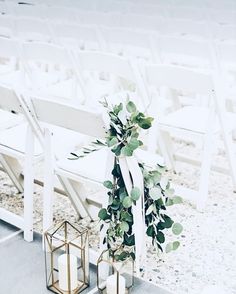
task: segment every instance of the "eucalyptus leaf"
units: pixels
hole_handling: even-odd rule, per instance
[[[151,204],[148,208],[146,212],[146,216],[152,213],[153,209],[153,204]]]
[[[179,204],[183,203],[183,199],[179,196],[176,196],[172,197],[172,199],[174,204]]]
[[[133,154],[133,149],[132,149],[128,146],[124,146],[121,150],[121,154],[125,156],[132,156]]]
[[[111,147],[117,144],[118,144],[118,139],[115,137],[112,138],[112,139],[108,141],[108,147]]]
[[[126,106],[127,111],[130,113],[132,113],[136,111],[136,107],[134,103],[131,101],[129,101]]]
[[[165,237],[163,233],[163,232],[160,231],[158,232],[156,237],[159,243],[164,243],[165,241]]]
[[[128,208],[132,206],[132,201],[131,197],[127,196],[128,197],[125,197],[122,203],[125,208]]]
[[[168,253],[172,251],[173,249],[173,243],[171,243],[173,242],[169,243],[166,245],[165,252]]]
[[[180,245],[180,242],[178,241],[174,241],[173,244],[173,250],[177,250]]]
[[[141,192],[139,188],[138,187],[134,187],[131,191],[130,195],[131,195],[132,200],[136,201],[140,198],[141,194]]]
[[[154,233],[154,229],[152,225],[148,227],[146,231],[146,234],[150,237],[152,237]]]
[[[103,208],[99,211],[98,216],[101,220],[106,220],[110,218],[109,214],[108,214],[106,209],[104,208]]]
[[[150,196],[154,201],[162,197],[162,193],[160,188],[158,187],[153,187],[155,188],[151,188],[149,191],[149,194]]]
[[[103,185],[105,185],[103,186],[109,189],[112,189],[113,187],[113,185],[111,181],[107,180],[108,181],[104,181]]]
[[[183,230],[183,226],[179,223],[174,223],[172,227],[172,232],[176,235],[177,235],[181,234]]]
[[[131,138],[128,144],[129,148],[131,148],[133,150],[137,149],[139,146],[139,140],[138,140],[135,138]]]
[[[129,230],[129,224],[127,222],[123,221],[122,221],[120,225],[121,230],[125,232],[128,232]]]

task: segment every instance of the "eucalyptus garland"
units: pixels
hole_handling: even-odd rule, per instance
[[[138,111],[135,105],[132,101],[128,101],[125,105],[122,103],[111,107],[106,101],[101,104],[106,108],[110,120],[105,145],[111,148],[111,150],[115,155],[114,166],[112,171],[113,181],[108,180],[104,182],[104,186],[108,189],[109,202],[107,207],[100,210],[98,215],[101,221],[107,224],[106,236],[103,241],[109,249],[116,248],[120,245],[123,249],[122,252],[115,256],[115,260],[124,260],[130,256],[135,260],[135,237],[132,229],[133,225],[133,217],[132,210],[137,201],[141,196],[141,192],[138,187],[133,187],[130,193],[127,192],[120,168],[119,161],[119,156],[132,156],[135,150],[144,144],[139,138],[141,129],[145,130],[150,128],[152,124],[153,118],[147,116],[143,113]],[[170,228],[174,235],[179,235],[182,231],[182,225],[174,222],[167,213],[167,206],[183,202],[181,198],[174,195],[174,190],[170,187],[170,183],[162,176],[165,171],[165,167],[159,164],[151,168],[140,162],[139,166],[142,172],[144,181],[144,197],[145,213],[146,235],[151,238],[152,244],[162,251],[165,240],[165,232]],[[169,252],[178,248],[180,244],[178,240],[167,244],[165,251]],[[100,141],[97,141],[98,145],[102,145]],[[103,228],[104,224],[102,224],[101,229]]]

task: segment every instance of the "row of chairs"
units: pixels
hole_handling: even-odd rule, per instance
[[[107,177],[100,171],[106,168],[106,163],[112,161],[104,159],[104,150],[98,153],[95,152],[87,157],[76,162],[68,160],[66,154],[88,141],[83,135],[97,137],[104,133],[99,117],[99,112],[78,107],[63,105],[49,99],[43,99],[31,98],[31,96],[19,93],[5,86],[1,86],[0,104],[1,109],[11,111],[18,114],[9,114],[19,120],[19,112],[27,118],[27,124],[16,122],[13,118],[14,126],[8,124],[8,128],[1,131],[0,142],[1,164],[16,185],[18,189],[22,191],[22,182],[19,178],[19,170],[15,170],[15,161],[24,158],[25,153],[24,189],[25,215],[24,219],[16,217],[1,209],[0,217],[25,230],[27,240],[32,240],[32,216],[33,162],[39,160],[44,149],[45,170],[44,185],[44,229],[46,229],[52,221],[52,193],[54,185],[52,179],[54,171],[58,176],[63,186],[81,217],[89,216],[94,219],[98,207],[100,207],[104,199],[99,196],[85,196],[83,185],[77,185],[88,181],[101,182],[100,176]],[[203,138],[203,154],[201,163],[200,182],[197,191],[192,191],[177,187],[177,193],[197,204],[198,208],[202,209],[205,205],[208,193],[208,183],[210,170],[212,166],[211,160],[216,144],[217,135],[222,135],[234,182],[236,180],[234,147],[232,141],[231,133],[235,128],[235,115],[227,113],[224,106],[224,89],[220,87],[218,77],[213,79],[211,75],[175,66],[150,65],[145,68],[146,78],[149,84],[158,89],[164,100],[175,97],[175,103],[179,105],[163,117],[159,117],[158,122],[149,135],[150,141],[145,143],[151,152],[159,149],[164,157],[168,166],[174,168],[175,162],[178,158],[171,146],[171,136],[179,136],[183,137],[187,134]],[[181,97],[181,93],[186,93],[196,100],[204,100],[204,106],[199,103],[195,105],[181,107],[181,102],[177,99]],[[142,155],[145,161],[155,162],[160,158],[146,152]],[[158,100],[154,99],[149,110],[157,118]],[[80,134],[66,134],[54,126],[69,129]],[[66,150],[58,152],[49,148],[52,145]],[[53,124],[53,128],[46,126],[47,131],[41,129],[46,127],[39,122]],[[37,139],[34,150],[33,147],[33,133]],[[54,170],[53,158],[56,158],[57,165]],[[187,158],[188,162],[197,163],[193,159]],[[50,138],[52,132],[54,143],[52,144]],[[119,94],[119,100],[125,98]],[[73,147],[71,141],[76,142]],[[23,143],[26,137],[26,144]]]
[[[169,38],[156,39],[160,42],[158,49],[153,49],[153,43],[145,44],[146,48],[132,46],[123,43],[118,46],[114,43],[107,44],[107,49],[102,53],[97,51],[91,52],[86,52],[86,50],[79,50],[73,46],[65,48],[61,46],[39,42],[24,42],[22,43],[12,39],[0,38],[0,57],[2,61],[0,68],[1,81],[9,86],[22,87],[29,90],[41,90],[43,95],[44,91],[57,99],[70,99],[74,98],[74,102],[96,104],[96,99],[107,94],[106,85],[106,78],[98,75],[92,77],[87,73],[92,71],[97,72],[107,71],[116,78],[113,77],[113,84],[116,88],[125,90],[133,88],[143,99],[141,104],[145,107],[151,102],[149,85],[146,85],[146,80],[142,78],[143,59],[137,61],[135,58],[128,59],[126,58],[132,56],[148,58],[149,63],[158,62],[162,64],[179,65],[207,72],[219,70],[218,65],[224,75],[221,83],[226,85],[226,97],[230,99],[235,96],[235,76],[236,68],[235,61],[235,47],[230,43],[228,48],[225,42],[223,47],[218,47],[218,58],[215,58],[214,52],[209,43],[203,43],[194,41]],[[99,90],[84,86],[93,82],[95,77],[100,84]],[[109,53],[118,53],[122,51],[124,57],[115,56]],[[127,79],[130,83],[123,83],[119,76]],[[63,42],[70,43],[66,39],[60,39],[61,45]],[[128,37],[130,33],[126,32],[127,42],[131,43]]]
[[[156,2],[150,3],[136,2],[135,4],[130,1],[109,1],[105,0],[101,1],[63,1],[57,1],[56,6],[54,1],[44,1],[46,2],[38,1],[29,1],[29,5],[17,5],[19,1],[9,1],[1,2],[2,10],[6,13],[13,13],[17,11],[18,7],[22,8],[29,11],[35,9],[31,7],[34,6],[56,7],[54,6],[62,7],[77,8],[75,9],[103,12],[135,13],[139,13],[146,14],[150,13],[151,15],[181,18],[190,18],[193,20],[214,19],[215,20],[223,19],[222,14],[220,16],[220,10],[224,16],[231,15],[232,17],[232,11],[236,11],[236,5],[232,2],[227,4],[225,1],[223,6],[217,5],[217,1],[213,6],[205,4],[206,5],[202,5],[199,2],[198,5],[188,5],[188,3],[182,3],[182,5],[177,3],[175,5],[166,2],[165,5]]]
[[[79,37],[81,33],[84,38],[87,29],[89,36],[91,35],[91,31],[101,30],[109,28],[115,30],[119,29],[127,30],[140,31],[144,33],[157,34],[163,36],[187,38],[201,40],[212,39],[218,41],[236,41],[236,25],[222,25],[214,23],[209,23],[207,28],[205,22],[195,22],[191,20],[182,20],[164,21],[160,19],[147,17],[140,21],[140,15],[129,15],[129,17],[123,17],[123,21],[122,24],[114,19],[112,23],[113,15],[108,15],[105,17],[99,13],[95,15],[92,14],[86,15],[88,13],[81,13],[80,21],[76,24],[71,22],[67,23],[59,22],[60,18],[56,21],[51,19],[47,21],[40,19],[30,17],[22,17],[0,16],[1,29],[0,34],[7,37],[10,36],[24,37],[24,32],[26,35],[34,32],[40,36],[43,35],[48,42],[53,36],[57,30],[61,29],[69,34],[67,27],[72,30],[71,35],[75,37]],[[75,29],[77,29],[77,33],[75,33]]]
[[[1,14],[17,17],[32,17],[40,19],[45,19],[70,22],[81,23],[84,19],[86,17],[92,21],[92,19],[96,20],[99,19],[100,23],[109,22],[109,25],[119,24],[120,25],[129,23],[127,19],[130,17],[139,17],[139,22],[144,23],[148,21],[155,23],[155,19],[157,19],[156,24],[162,24],[162,27],[168,26],[173,21],[182,20],[196,22],[210,22],[222,25],[235,25],[236,8],[233,10],[210,10],[199,8],[178,7],[172,8],[157,7],[153,6],[137,5],[133,7],[129,7],[126,3],[122,5],[119,3],[115,5],[113,10],[108,7],[112,7],[112,3],[109,5],[105,4],[103,9],[99,10],[83,9],[75,7],[77,6],[68,7],[68,5],[61,6],[57,4],[52,6],[42,5],[33,5],[11,4],[7,2],[4,4],[0,4],[0,10]],[[99,7],[103,7],[101,3]],[[122,11],[119,7],[123,7]],[[113,24],[112,20],[116,21]]]

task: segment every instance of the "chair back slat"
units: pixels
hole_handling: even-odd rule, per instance
[[[34,98],[32,102],[34,109],[35,114],[38,120],[47,123],[61,127],[69,129],[82,134],[94,137],[100,138],[104,138],[106,134],[105,132],[103,116],[101,113],[82,107],[79,108],[55,102],[42,99]]]
[[[20,102],[19,98],[13,90],[5,86],[1,85],[0,86],[0,108],[5,110],[17,113],[21,113],[23,112],[22,107],[21,100]]]
[[[146,71],[146,78],[148,83],[156,87],[165,87],[176,90],[185,91],[192,93],[204,94],[209,95],[212,91],[214,89],[214,85],[211,76],[207,74],[187,69],[183,67],[159,65],[149,65],[145,67]]]

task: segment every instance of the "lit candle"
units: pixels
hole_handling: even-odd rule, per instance
[[[59,286],[60,288],[65,291],[69,291],[68,280],[68,266],[67,262],[69,258],[70,270],[70,290],[74,290],[78,286],[77,275],[77,259],[75,255],[69,254],[64,254],[58,257],[58,268]]]
[[[119,292],[117,292],[117,274],[112,274],[114,275],[111,275],[107,278],[106,285],[107,294],[125,294],[125,278],[123,276],[119,275],[119,282],[118,280],[119,286]]]

